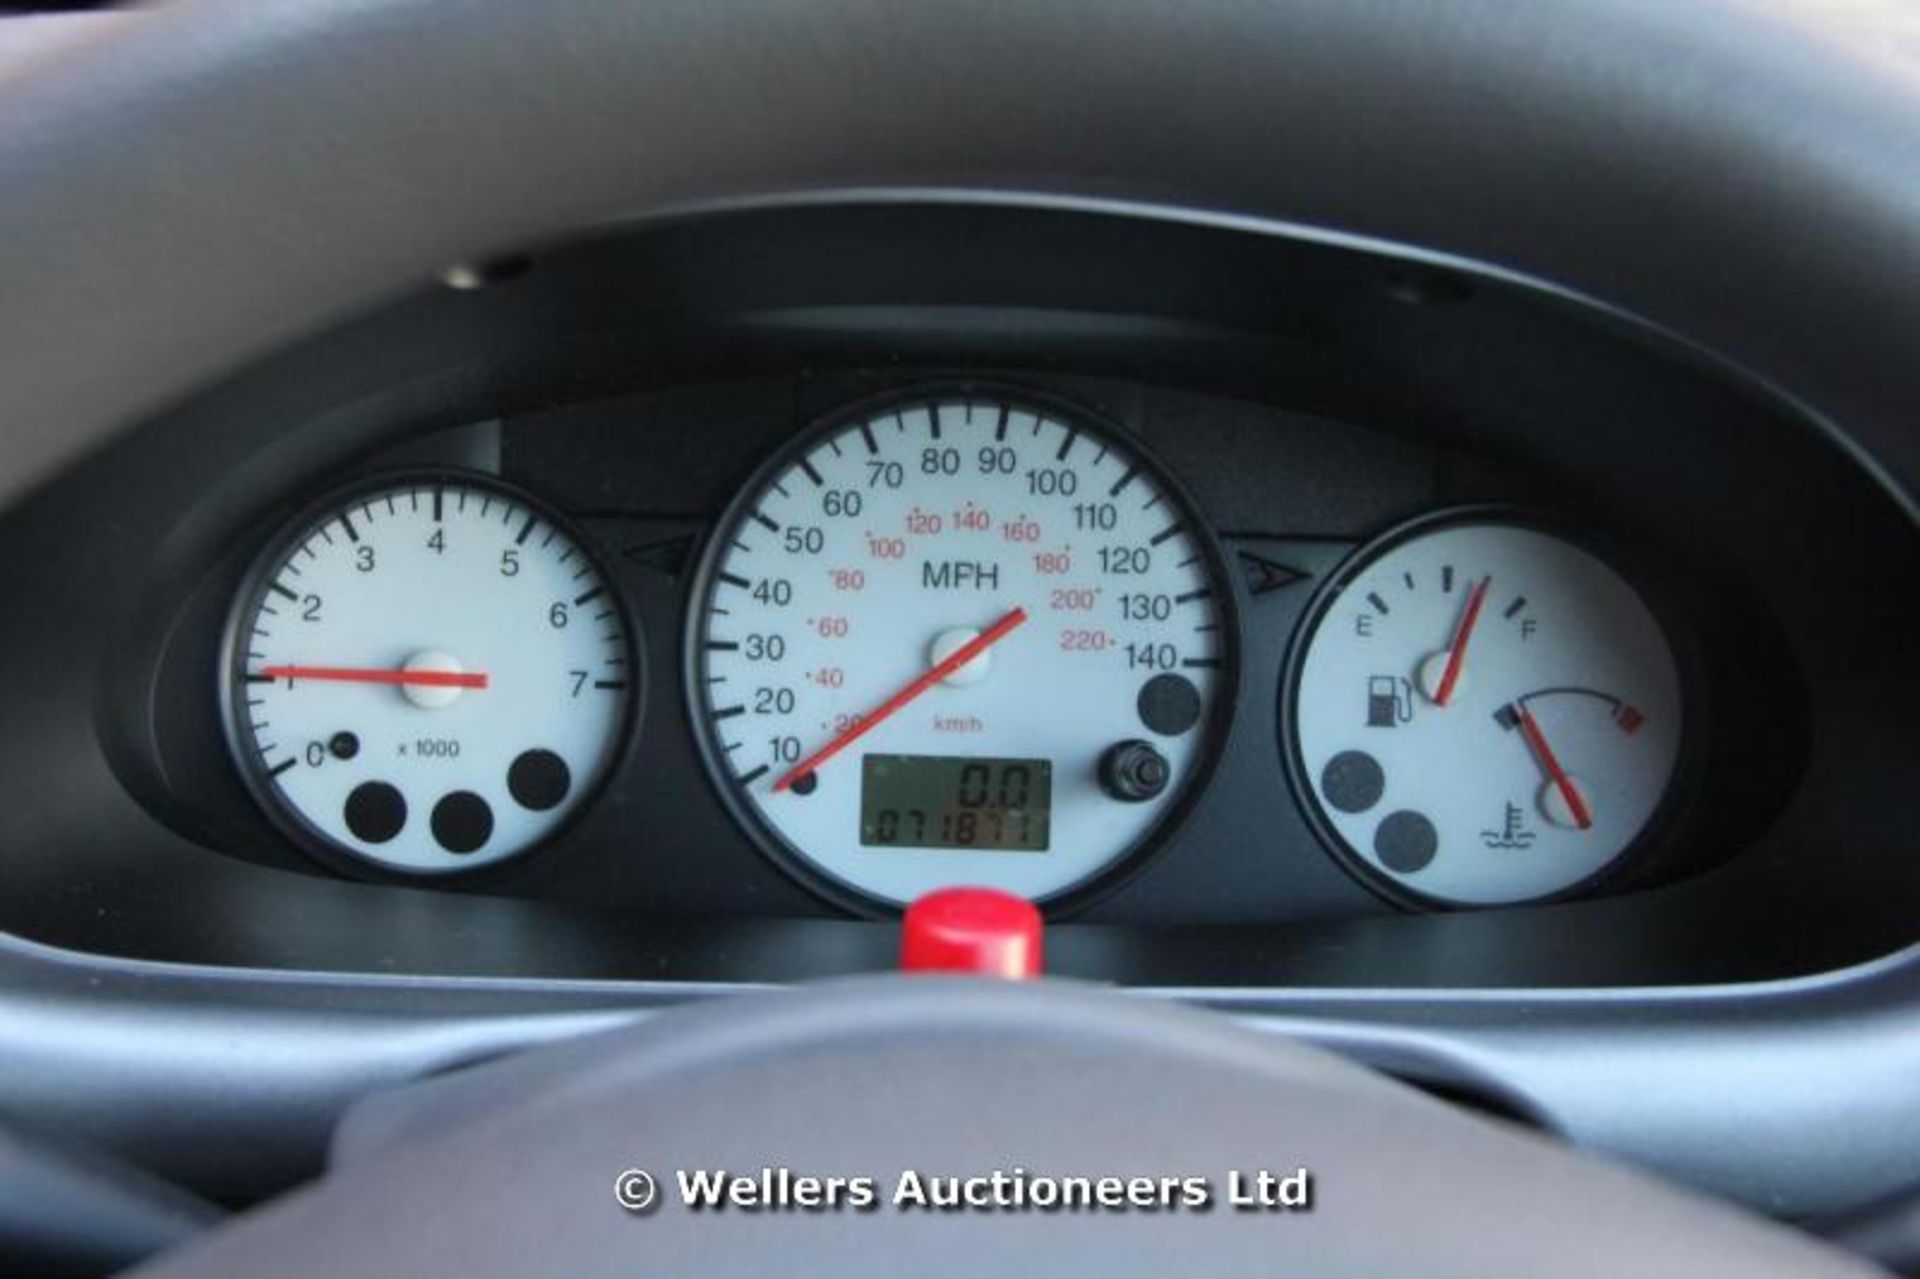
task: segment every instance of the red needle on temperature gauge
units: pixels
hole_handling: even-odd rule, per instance
[[[826,745],[796,765],[774,783],[772,790],[776,793],[789,789],[795,782],[811,773],[938,683],[969,663],[1028,619],[1024,609],[1016,607],[978,635],[929,668],[865,716],[855,721]]]
[[[451,671],[282,665],[263,668],[261,674],[272,679],[309,680],[402,686],[486,689],[490,681],[485,673]]]
[[[1552,750],[1537,722],[1523,703],[1517,703],[1519,728],[1552,783],[1558,790],[1577,826],[1584,831],[1592,826],[1592,817],[1584,799]]]
[[[1459,623],[1450,645],[1444,670],[1431,698],[1434,702],[1443,707],[1447,705],[1454,691],[1464,666],[1465,655],[1491,581],[1490,576],[1481,580],[1470,592]]]

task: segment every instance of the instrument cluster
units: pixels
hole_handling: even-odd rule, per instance
[[[369,467],[281,520],[238,579],[212,678],[233,766],[264,818],[302,854],[346,874],[460,882],[567,855],[568,837],[599,808],[598,842],[623,825],[639,845],[677,813],[644,812],[619,781],[641,733],[685,735],[651,747],[691,755],[731,831],[826,906],[882,912],[946,884],[988,884],[1061,909],[1092,901],[1148,868],[1170,843],[1232,840],[1237,860],[1317,858],[1387,902],[1413,908],[1493,907],[1631,884],[1683,809],[1704,689],[1650,559],[1552,504],[1528,503],[1525,477],[1490,474],[1458,491],[1405,473],[1432,464],[1415,445],[1353,437],[1388,461],[1380,489],[1337,517],[1287,508],[1289,466],[1313,476],[1325,433],[1247,442],[1242,405],[1209,443],[1206,400],[1165,421],[1126,398],[1011,380],[910,382],[757,428],[768,444],[730,443],[692,469],[733,479],[717,507],[657,510],[675,484],[659,473],[700,446],[620,431],[620,409],[605,408],[585,433],[493,424],[479,465]],[[639,563],[673,580],[677,634],[639,619],[628,577]],[[1311,848],[1252,814],[1196,825],[1195,813],[1248,798],[1288,808]],[[1225,528],[1203,496],[1226,486],[1261,526]],[[634,520],[678,535],[629,546]],[[679,713],[642,715],[643,692]]]

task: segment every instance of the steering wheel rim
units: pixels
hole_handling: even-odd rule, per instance
[[[291,1276],[372,1273],[525,1274],[733,1273],[964,1274],[1013,1271],[1159,1275],[1202,1259],[1209,1274],[1271,1274],[1275,1264],[1313,1275],[1857,1274],[1868,1268],[1801,1235],[1577,1155],[1520,1129],[1472,1117],[1318,1050],[1245,1032],[1221,1019],[1075,984],[894,977],[857,979],[704,1004],[628,1028],[485,1065],[365,1102],[344,1121],[326,1178],[139,1272],[154,1279],[268,1271]],[[679,1176],[725,1170],[755,1181],[766,1177],[869,1177],[872,1207],[796,1208],[689,1210]],[[1036,1181],[1069,1177],[1152,1178],[1154,1208],[1066,1211],[1020,1208]],[[910,1170],[930,1198],[935,1178],[1006,1178],[968,1191],[976,1206],[944,1212],[895,1204]],[[617,1195],[635,1195],[634,1169],[649,1174],[652,1196],[644,1211],[625,1211]],[[1233,1172],[1240,1191],[1283,1206],[1235,1206]],[[1205,1207],[1183,1198],[1195,1177],[1206,1184]],[[1277,1180],[1257,1193],[1259,1171]]]

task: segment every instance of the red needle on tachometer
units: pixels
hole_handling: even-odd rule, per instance
[[[1592,824],[1591,813],[1584,800],[1552,750],[1537,722],[1523,703],[1515,703],[1520,729],[1550,780],[1560,793],[1579,828],[1588,829]]]
[[[1490,576],[1481,580],[1469,594],[1459,623],[1449,648],[1448,659],[1438,685],[1433,694],[1433,701],[1440,706],[1447,706],[1463,669],[1465,655],[1482,607],[1491,580]]]
[[[812,772],[945,678],[971,661],[1028,619],[1024,609],[1016,607],[985,630],[910,682],[865,716],[857,720],[819,750],[800,762],[775,782],[772,789],[776,793],[786,790],[796,781]]]
[[[284,665],[265,667],[260,673],[272,679],[298,679],[403,686],[445,687],[483,689],[488,687],[489,680],[487,674],[450,671],[330,667]]]

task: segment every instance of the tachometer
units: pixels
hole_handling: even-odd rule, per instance
[[[309,850],[417,874],[464,870],[510,857],[547,839],[578,808],[607,770],[626,720],[633,678],[627,630],[608,581],[560,518],[521,495],[479,478],[438,476],[384,481],[337,498],[300,522],[266,556],[237,604],[221,672],[236,761],[268,812]]]
[[[1116,430],[1045,402],[972,393],[930,395],[840,417],[774,462],[734,504],[712,538],[701,573],[689,644],[692,700],[706,755],[744,819],[773,851],[844,889],[895,904],[951,883],[993,886],[1043,900],[1083,885],[1136,852],[1175,815],[1207,766],[1232,671],[1228,596],[1217,551],[1197,516],[1166,475]]]

